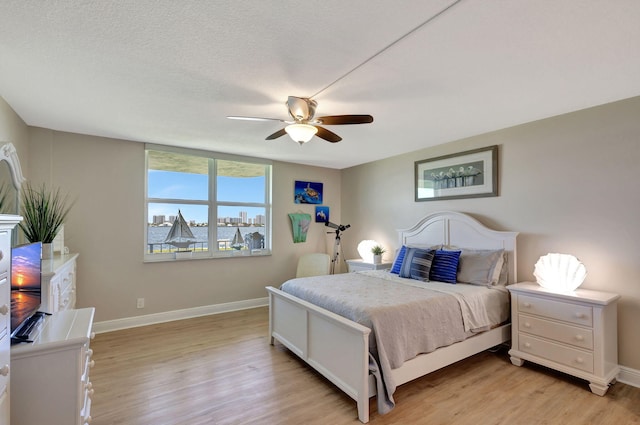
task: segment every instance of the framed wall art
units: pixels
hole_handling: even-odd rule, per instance
[[[323,190],[323,183],[302,181],[295,181],[294,186],[294,203],[299,204],[322,204]]]
[[[315,209],[315,221],[318,223],[324,223],[329,222],[330,215],[330,211],[328,206],[316,206]]]
[[[423,160],[415,162],[415,201],[425,201],[498,196],[498,145]]]

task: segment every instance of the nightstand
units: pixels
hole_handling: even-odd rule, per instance
[[[352,259],[346,260],[348,267],[348,272],[354,272],[366,270],[384,270],[391,269],[393,263],[389,262],[384,262],[377,264],[366,262],[361,259]]]
[[[581,289],[568,293],[560,293],[546,289],[535,283],[519,283],[507,286],[511,294],[512,324],[512,347],[509,353],[513,365],[520,366],[527,360],[587,380],[593,393],[602,396],[607,392],[609,384],[615,383],[620,370],[618,363],[617,348],[617,300],[621,297],[617,294]]]

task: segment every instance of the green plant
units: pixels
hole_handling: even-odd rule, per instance
[[[28,183],[24,185],[22,192],[22,210],[23,220],[19,225],[28,241],[35,242],[52,243],[68,214],[73,203],[69,203],[68,195],[62,195],[60,189],[50,190],[43,184],[39,188],[34,188]]]
[[[375,255],[381,255],[386,252],[385,248],[380,245],[376,245],[372,247],[371,252]]]

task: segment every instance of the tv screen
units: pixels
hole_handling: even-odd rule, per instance
[[[14,247],[11,252],[11,334],[13,335],[18,328],[40,308],[41,302],[41,262],[42,242],[38,242]]]

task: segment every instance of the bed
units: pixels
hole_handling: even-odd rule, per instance
[[[359,420],[366,424],[369,420],[369,398],[378,394],[378,408],[380,412],[382,396],[391,398],[393,394],[380,394],[388,389],[387,382],[393,382],[393,388],[477,353],[508,341],[511,335],[507,309],[507,319],[472,332],[466,326],[464,339],[454,338],[454,342],[408,359],[393,366],[379,358],[375,341],[382,326],[364,326],[370,322],[353,320],[338,308],[342,315],[320,306],[329,304],[322,302],[322,297],[315,303],[273,287],[268,287],[269,301],[269,327],[270,343],[274,344],[276,339],[356,401]],[[444,247],[451,250],[501,251],[503,260],[502,275],[506,284],[516,282],[516,233],[491,230],[470,216],[456,212],[439,212],[428,215],[411,228],[398,231],[400,247]],[[307,278],[317,286],[323,279],[328,287],[336,279],[355,280],[365,285],[368,278],[389,290],[388,283],[380,283],[386,279],[392,283],[400,277],[384,277],[377,271],[319,277]],[[294,279],[282,285],[286,290],[292,281],[297,285],[301,279]],[[467,284],[447,285],[462,291]],[[411,289],[423,283],[412,280]],[[500,288],[495,288],[494,294],[500,292]],[[490,293],[492,288],[483,288]]]

